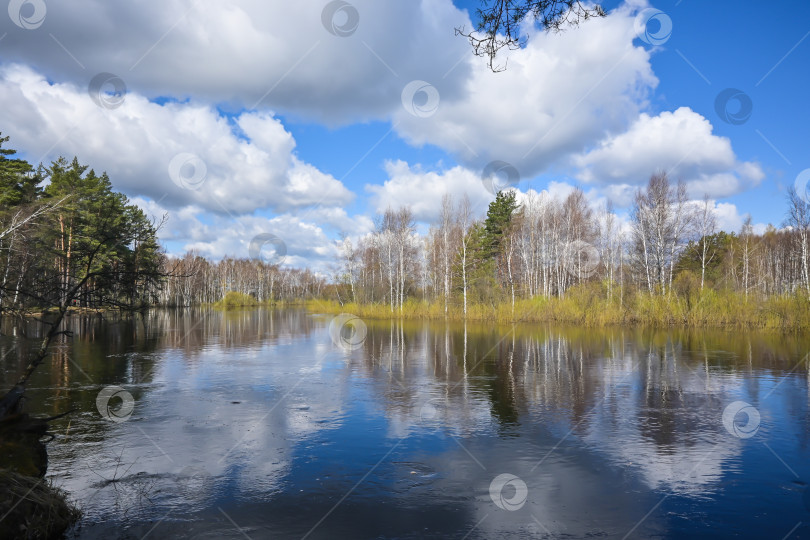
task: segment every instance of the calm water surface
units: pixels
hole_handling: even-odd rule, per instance
[[[589,538],[810,538],[810,425],[807,362],[810,338],[765,334],[570,328],[368,321],[366,338],[354,351],[334,342],[329,330],[330,317],[297,310],[207,311],[158,311],[133,319],[71,318],[74,337],[63,342],[30,384],[28,409],[47,416],[76,408],[74,413],[55,422],[48,477],[68,492],[85,513],[73,536],[80,538]],[[5,326],[0,341],[0,383],[6,389],[20,374],[27,341]],[[110,385],[124,390],[99,408],[98,393]],[[130,417],[122,407],[130,395],[133,408]]]

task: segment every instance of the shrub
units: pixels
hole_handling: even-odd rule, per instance
[[[224,298],[214,304],[214,307],[227,309],[243,307],[258,306],[259,302],[252,296],[233,291],[228,291],[224,297]]]

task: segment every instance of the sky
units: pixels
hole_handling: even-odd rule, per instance
[[[423,232],[436,218],[445,192],[458,200],[466,194],[480,216],[493,198],[483,171],[497,169],[523,193],[542,192],[561,198],[578,186],[596,210],[610,201],[625,220],[635,191],[657,170],[684,181],[692,198],[710,197],[721,229],[738,231],[748,213],[759,230],[785,222],[787,188],[803,189],[810,178],[810,1],[794,0],[772,3],[750,0],[626,0],[601,3],[609,15],[554,34],[524,23],[525,46],[498,55],[503,70],[494,74],[453,29],[474,27],[478,0],[234,0],[230,1],[168,0],[140,2],[9,0],[7,17],[0,9],[0,131],[25,160],[47,164],[63,155],[108,173],[114,186],[153,217],[169,216],[159,234],[168,254],[180,255],[192,249],[209,258],[249,257],[264,238],[286,252],[284,265],[327,271],[337,256],[341,237],[357,239],[374,230],[374,218],[388,207],[410,206]]]

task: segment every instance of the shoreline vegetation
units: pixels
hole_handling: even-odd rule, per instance
[[[73,503],[65,491],[40,477],[16,473],[11,469],[0,468],[0,514],[4,519],[0,521],[0,538],[26,538],[39,539],[62,538],[65,533],[81,516],[81,512]]]
[[[445,314],[443,301],[407,299],[401,306],[377,303],[343,302],[322,298],[311,298],[306,300],[260,301],[249,295],[230,290],[217,302],[185,306],[189,308],[200,307],[226,311],[257,308],[305,307],[309,312],[330,314],[349,313],[357,317],[378,320],[440,320],[480,322],[490,322],[502,324],[540,323],[573,324],[593,328],[612,326],[701,329],[755,329],[789,331],[810,331],[810,299],[802,294],[747,298],[736,292],[707,289],[682,295],[652,296],[637,292],[626,293],[623,299],[605,297],[606,286],[591,283],[571,287],[565,297],[537,297],[530,299],[516,299],[513,307],[510,302],[488,303],[469,302],[466,316],[460,303],[455,298]],[[68,308],[66,314],[101,315],[127,312],[114,308]],[[179,309],[183,307],[153,305],[144,309]],[[29,316],[54,310],[30,310]]]
[[[226,310],[247,308],[254,307],[272,307],[276,308],[283,307],[300,306],[308,304],[305,300],[271,300],[269,299],[261,301],[250,295],[234,291],[229,291],[218,301],[206,304],[200,304],[200,306]]]
[[[650,296],[636,293],[628,294],[622,303],[617,297],[609,301],[596,286],[575,286],[570,289],[565,297],[553,297],[516,300],[514,306],[507,302],[495,304],[468,304],[466,318],[460,305],[450,306],[446,315],[443,303],[414,300],[408,300],[401,307],[382,304],[341,303],[329,300],[311,300],[305,305],[309,311],[333,314],[350,313],[362,319],[408,319],[489,322],[501,324],[528,323],[547,323],[570,324],[594,328],[612,326],[705,329],[756,329],[795,332],[810,330],[810,300],[802,295],[773,296],[766,298],[746,298],[738,293],[707,290],[688,296]]]

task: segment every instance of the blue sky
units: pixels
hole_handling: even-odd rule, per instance
[[[806,96],[810,75],[810,2],[786,2],[783,9],[769,9],[754,1],[738,2],[657,1],[653,6],[669,14],[673,24],[672,36],[653,57],[652,65],[661,82],[651,103],[652,111],[672,110],[686,105],[711,121],[716,134],[729,138],[739,156],[762,163],[767,177],[759,186],[725,199],[736,204],[745,213],[750,213],[756,222],[780,225],[785,213],[785,190],[802,170],[810,167],[810,101]],[[314,125],[291,122],[287,125],[299,142],[301,156],[339,178],[352,168],[359,148],[366,149],[383,137],[390,127],[389,122],[355,125],[335,130]],[[358,193],[367,182],[383,182],[386,176],[379,163],[386,159],[399,159],[426,164],[455,164],[453,157],[431,145],[415,148],[395,136],[388,136],[344,181]],[[715,110],[716,95],[726,88],[738,88],[750,96],[754,106],[752,116],[744,125],[733,125],[722,121]],[[455,5],[474,14],[479,2],[475,0],[455,0]],[[545,188],[543,175],[538,175],[532,185]],[[604,2],[607,10],[616,8],[621,2]],[[362,199],[356,211],[363,212]]]
[[[652,101],[652,111],[672,110],[687,105],[711,121],[716,134],[729,138],[739,156],[762,163],[768,178],[759,186],[727,199],[761,223],[781,224],[785,211],[785,190],[802,170],[810,167],[810,102],[806,94],[810,80],[810,2],[786,2],[783,9],[767,9],[759,2],[698,2],[694,0],[670,0],[653,4],[673,18],[672,38],[653,56],[652,65],[661,82]],[[300,143],[301,156],[339,178],[351,168],[360,148],[367,149],[388,131],[390,123],[355,125],[335,130],[308,124],[289,123],[288,127]],[[427,164],[455,164],[453,157],[432,146],[413,148],[396,136],[388,136],[345,181],[354,191],[361,191],[366,182],[382,182],[386,176],[379,163],[386,159],[400,159]],[[740,89],[751,97],[754,107],[750,120],[742,125],[732,125],[722,121],[715,110],[715,98],[719,92],[730,87]],[[455,0],[453,4],[474,14],[479,2],[475,0]],[[615,9],[621,2],[604,2],[606,9]],[[533,183],[544,188],[544,178],[540,174]]]
[[[110,174],[115,186],[153,215],[171,215],[161,235],[169,251],[178,255],[190,248],[215,258],[227,255],[245,256],[251,238],[266,231],[279,235],[289,245],[289,264],[324,268],[336,253],[335,241],[341,233],[357,238],[371,231],[374,215],[390,205],[410,204],[424,228],[434,219],[442,193],[469,197],[481,213],[490,197],[479,181],[484,164],[495,159],[512,163],[522,173],[521,191],[536,190],[560,197],[578,185],[596,208],[611,199],[620,215],[626,215],[631,195],[657,167],[685,180],[696,200],[706,193],[715,201],[719,224],[735,231],[748,212],[756,223],[780,225],[785,216],[785,191],[810,164],[810,105],[806,97],[810,51],[810,3],[797,0],[768,5],[760,2],[673,0],[602,3],[611,15],[556,36],[527,29],[527,49],[510,53],[507,71],[493,74],[452,29],[470,23],[477,0],[304,2],[294,11],[283,1],[236,0],[204,8],[190,0],[127,6],[92,0],[78,0],[70,7],[45,0],[31,0],[0,20],[0,129],[30,161],[46,161],[67,154]],[[733,124],[718,114],[717,97],[731,87],[754,106],[749,117]],[[420,110],[426,94],[408,95],[409,81],[424,81],[436,92],[436,110]],[[659,20],[671,21],[672,33],[655,46],[640,38],[638,23],[656,14],[641,31],[656,36]],[[127,87],[119,102],[104,92],[120,83]],[[108,73],[101,91],[91,82],[98,73]],[[731,100],[724,110],[733,117],[739,102]],[[331,8],[333,28],[323,16]]]

